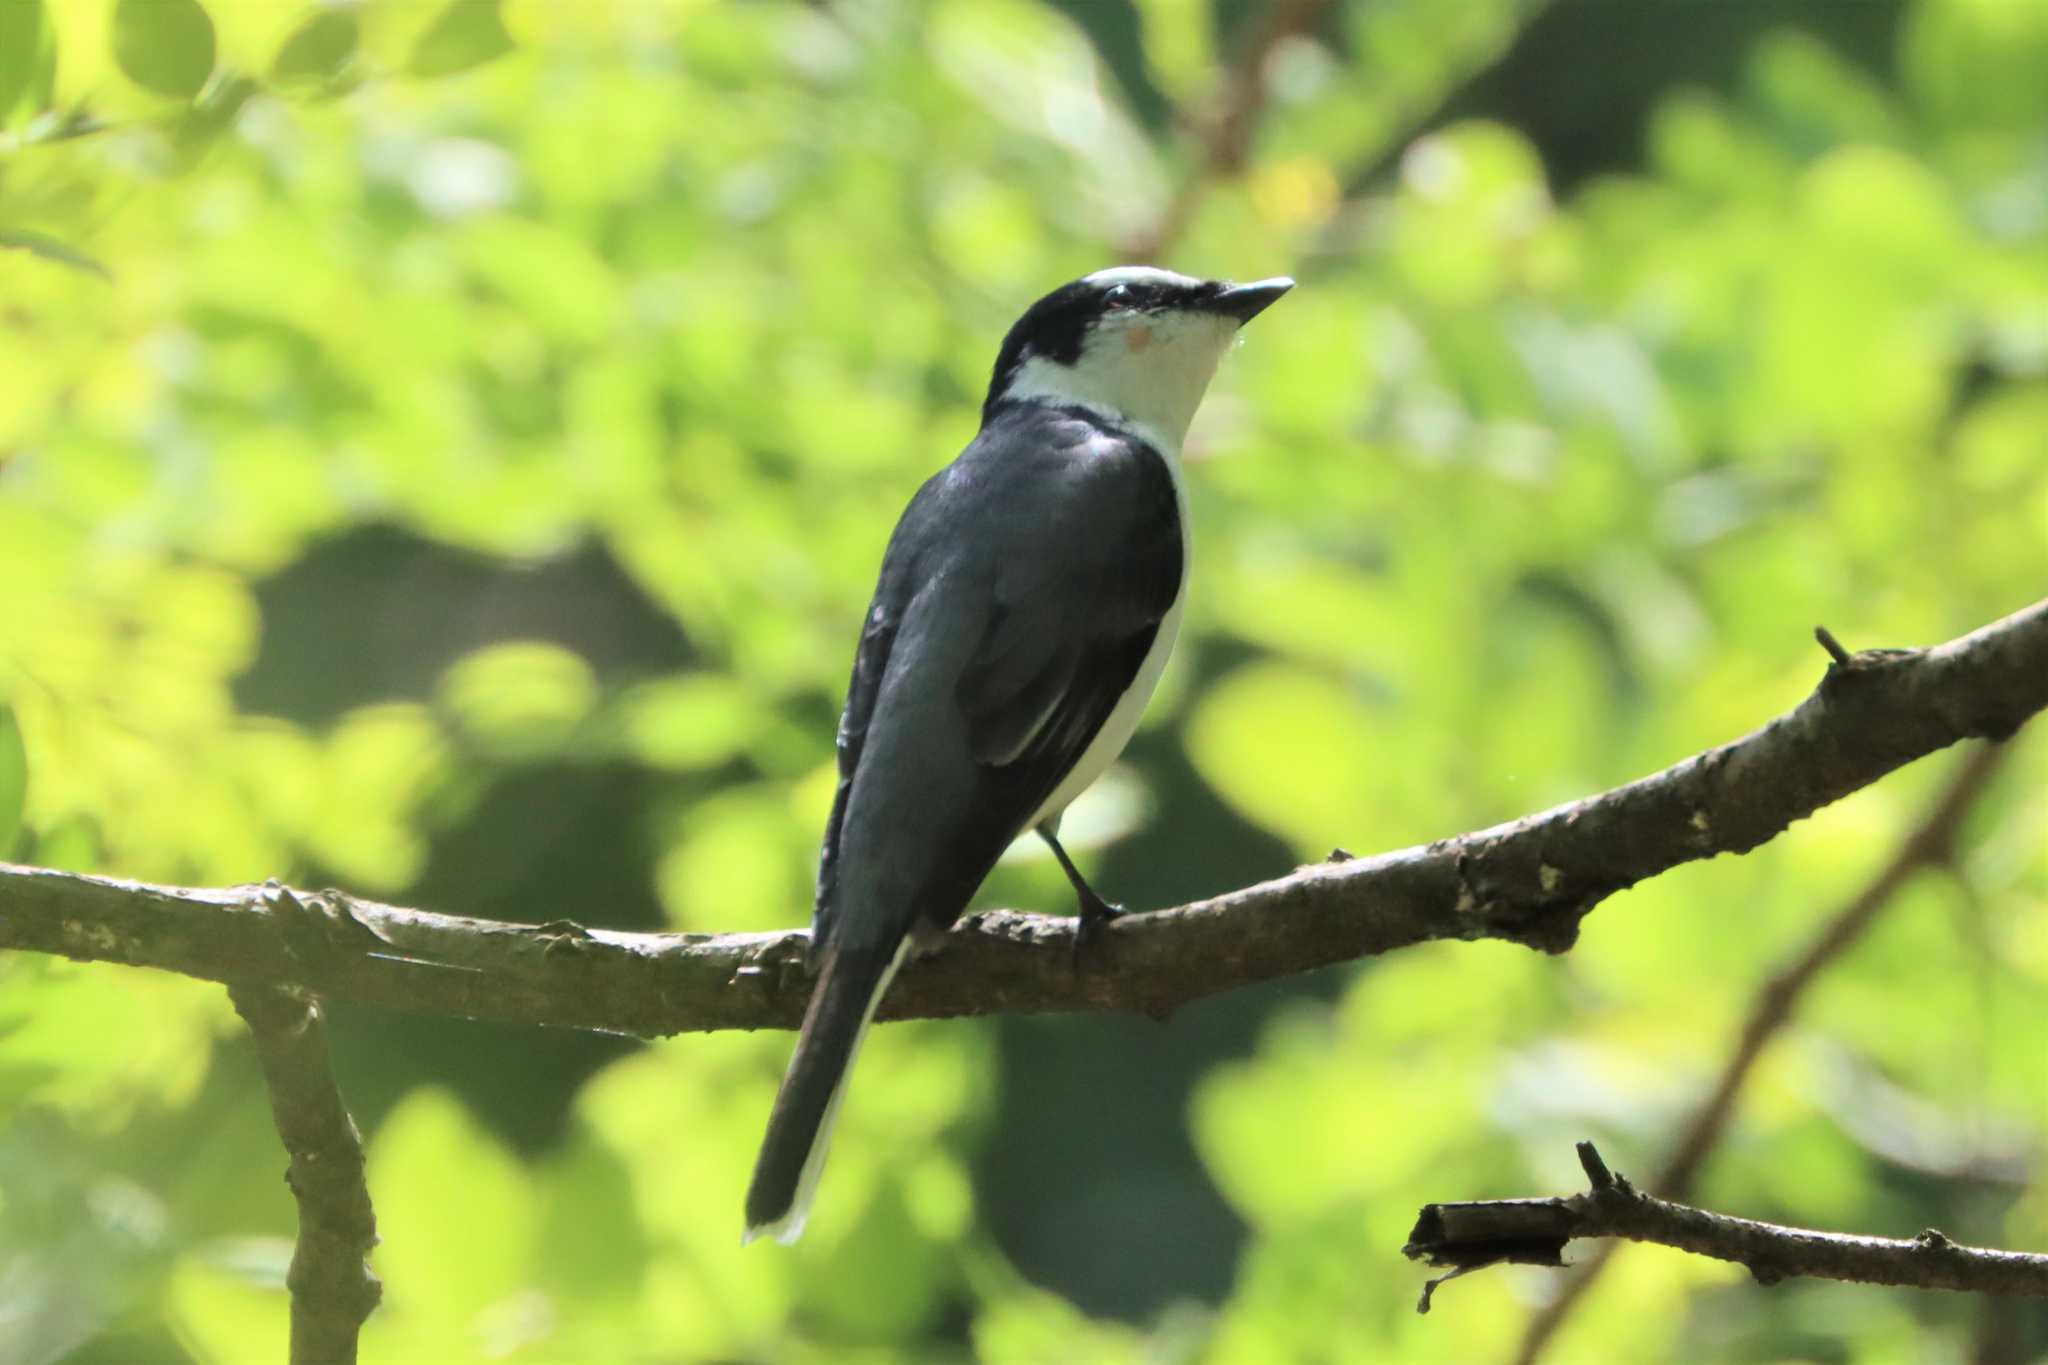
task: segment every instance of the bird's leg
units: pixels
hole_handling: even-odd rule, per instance
[[[1074,945],[1074,957],[1077,967],[1081,957],[1098,938],[1103,926],[1124,913],[1122,907],[1106,901],[1096,892],[1079,871],[1058,840],[1056,823],[1049,821],[1038,826],[1036,831],[1050,848],[1074,890],[1077,898],[1079,919]]]

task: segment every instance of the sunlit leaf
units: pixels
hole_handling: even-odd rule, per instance
[[[768,928],[800,921],[806,913],[807,899],[801,877],[800,850],[787,801],[772,794],[734,794],[699,803],[686,817],[681,833],[661,860],[658,879],[663,901],[677,925],[700,929],[715,923]]]
[[[14,1101],[27,1100],[74,1114],[81,1123],[109,1125],[130,1121],[140,1106],[189,1104],[206,1077],[212,1058],[212,1042],[231,1016],[223,995],[201,983],[165,975],[133,979],[99,964],[81,964],[43,958],[27,958],[9,967],[0,1000],[0,1072]]]
[[[262,1285],[201,1254],[182,1257],[165,1290],[167,1304],[190,1339],[223,1365],[260,1365],[281,1358],[288,1350],[289,1312],[283,1285]]]
[[[631,1301],[639,1290],[638,1278],[648,1256],[647,1240],[633,1213],[633,1173],[614,1150],[596,1141],[585,1131],[539,1173],[539,1240],[549,1251],[542,1261],[542,1273],[547,1282],[565,1291],[596,1298],[615,1298]]]
[[[213,23],[197,0],[117,0],[113,28],[114,53],[122,71],[134,82],[157,94],[176,99],[189,99],[198,93],[212,73],[217,53]]]
[[[1957,129],[1975,126],[2022,128],[2037,126],[2048,106],[2048,93],[2034,76],[2048,57],[2048,5],[2039,0],[1930,0],[1912,8],[1902,44],[1903,66],[1914,89],[1936,118]]]
[[[339,80],[356,54],[360,37],[360,26],[356,15],[348,9],[324,9],[310,16],[281,46],[272,65],[272,79],[280,85],[331,85]]]
[[[0,702],[0,860],[7,859],[19,836],[23,823],[28,777],[28,760],[20,729],[12,708]]]
[[[1142,0],[1139,5],[1146,57],[1162,88],[1181,100],[1199,97],[1202,82],[1209,80],[1215,58],[1213,16],[1208,7],[1195,0]]]
[[[1208,782],[1250,817],[1305,847],[1339,843],[1364,824],[1362,813],[1374,790],[1385,785],[1386,755],[1373,743],[1372,703],[1308,672],[1272,665],[1246,668],[1214,685],[1197,703],[1190,725],[1191,755]]]
[[[395,704],[353,711],[336,728],[326,745],[315,794],[315,813],[308,840],[312,854],[366,886],[395,889],[413,875],[425,853],[424,842],[410,815],[446,759],[446,747],[440,731],[420,708]]]
[[[112,279],[111,274],[104,264],[76,248],[43,233],[17,229],[0,230],[0,248],[19,250],[43,259],[71,267],[105,279]]]
[[[0,125],[4,125],[20,104],[30,99],[39,104],[47,101],[49,92],[47,81],[53,54],[43,16],[43,0],[15,0],[0,6]]]
[[[447,76],[475,67],[514,49],[514,43],[501,18],[498,0],[452,0],[416,42],[409,65],[411,74],[422,77]]]
[[[730,1354],[738,1338],[767,1329],[788,1309],[794,1290],[790,1263],[745,1255],[739,1244],[740,1205],[728,1199],[706,1200],[709,1190],[741,1191],[774,1080],[764,1064],[767,1039],[714,1036],[694,1040],[701,1047],[657,1049],[613,1064],[584,1088],[577,1100],[579,1112],[596,1134],[634,1171],[633,1196],[635,1215],[656,1249],[648,1265],[647,1292],[662,1302],[650,1315],[650,1330],[686,1359]]]
[[[378,1206],[382,1246],[376,1260],[392,1305],[475,1332],[478,1314],[532,1282],[537,1210],[529,1176],[517,1160],[444,1091],[422,1089],[391,1114],[369,1144],[368,1182]]]
[[[90,816],[74,814],[53,821],[36,830],[32,847],[33,861],[36,865],[60,870],[89,873],[106,865],[106,843],[96,823]]]
[[[587,664],[571,652],[540,642],[507,642],[470,655],[450,669],[442,681],[441,695],[466,732],[503,753],[543,753],[563,743],[594,704],[597,685]]]
[[[641,760],[660,767],[687,770],[713,766],[744,752],[768,720],[762,701],[729,675],[699,673],[642,685],[622,699],[618,715],[628,745]]]

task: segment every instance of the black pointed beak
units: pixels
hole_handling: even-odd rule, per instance
[[[1216,312],[1236,319],[1240,325],[1249,321],[1294,287],[1295,281],[1287,276],[1274,278],[1230,286],[1210,301],[1208,306]]]

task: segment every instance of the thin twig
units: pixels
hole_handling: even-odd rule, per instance
[[[1754,849],[1799,819],[1913,760],[1967,738],[2004,738],[2048,704],[2048,600],[1965,637],[1927,650],[1862,652],[1829,670],[1812,697],[1754,733],[1613,791],[1432,845],[1323,865],[1177,909],[1123,916],[1102,932],[1087,972],[1070,969],[1074,920],[1000,911],[971,917],[900,974],[880,1012],[886,1018],[1087,1010],[1163,1013],[1208,994],[1439,939],[1500,939],[1555,953],[1572,947],[1582,918],[1609,895],[1686,862]],[[0,864],[0,946],[167,969],[206,979],[293,983],[324,999],[515,1022],[652,1036],[694,1030],[796,1026],[808,995],[803,932],[716,935],[640,934],[585,929],[565,919],[536,927],[465,918],[277,887],[171,888]]]
[[[1466,1202],[1424,1206],[1404,1251],[1412,1258],[1458,1269],[1503,1261],[1545,1265],[1560,1265],[1564,1243],[1577,1238],[1616,1237],[1654,1243],[1745,1266],[1762,1285],[1800,1276],[1879,1285],[2048,1298],[2048,1255],[1962,1246],[1932,1228],[1907,1241],[1802,1229],[1724,1215],[1640,1192],[1624,1177],[1611,1173],[1589,1141],[1577,1145],[1590,1182],[1588,1192],[1566,1198]]]
[[[1952,862],[1957,831],[2010,753],[2008,745],[1980,745],[1965,758],[1919,824],[1864,887],[1823,925],[1806,946],[1771,975],[1759,990],[1710,1094],[1684,1127],[1676,1146],[1650,1187],[1657,1196],[1673,1201],[1687,1198],[1704,1160],[1725,1132],[1740,1093],[1766,1047],[1789,1024],[1808,987],[1869,929],[1918,871]],[[1516,1365],[1533,1365],[1610,1261],[1619,1243],[1607,1242],[1565,1277],[1554,1298],[1530,1317],[1514,1358]]]
[[[1182,114],[1180,122],[1197,128],[1199,147],[1197,163],[1178,185],[1152,228],[1126,244],[1126,254],[1132,261],[1156,261],[1167,255],[1187,231],[1213,183],[1241,173],[1267,103],[1266,65],[1274,49],[1284,40],[1312,30],[1331,0],[1274,0],[1221,75],[1206,118]]]
[[[359,1135],[342,1102],[332,1071],[319,1008],[280,988],[238,983],[230,985],[230,998],[251,1031],[269,1095],[274,1120],[290,1160],[286,1178],[297,1202],[299,1229],[287,1281],[291,1297],[289,1365],[355,1365],[360,1327],[380,1301],[381,1287],[365,1261],[377,1239]]]

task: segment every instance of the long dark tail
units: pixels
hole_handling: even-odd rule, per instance
[[[910,945],[906,938],[893,949],[849,950],[828,948],[800,1030],[796,1049],[776,1098],[746,1200],[743,1244],[765,1234],[789,1244],[801,1235],[829,1143],[844,1084],[871,1018]]]

